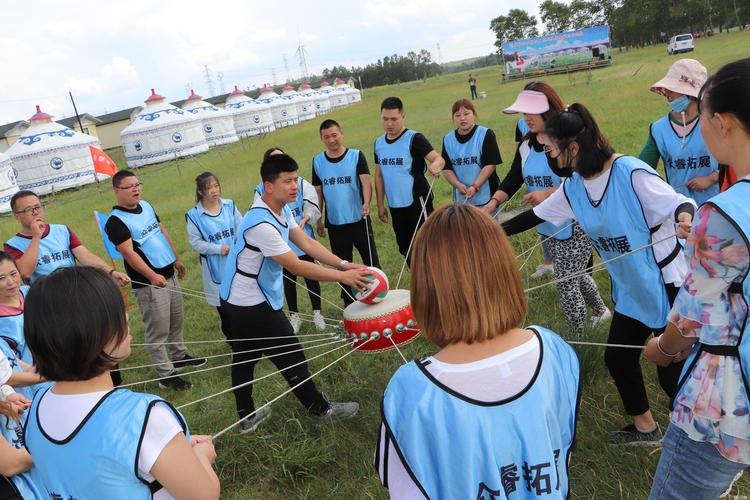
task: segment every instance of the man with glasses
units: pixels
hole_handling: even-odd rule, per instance
[[[105,228],[108,237],[123,256],[126,271],[131,280],[145,327],[145,340],[149,354],[161,379],[159,383],[160,388],[179,390],[189,389],[193,384],[176,375],[176,369],[207,364],[206,358],[194,358],[188,354],[183,341],[183,305],[178,280],[184,277],[185,271],[170,237],[150,203],[141,199],[142,184],[133,172],[121,170],[116,173],[112,179],[117,204],[113,207]]]
[[[108,270],[113,279],[121,286],[131,282],[127,275],[110,268],[102,259],[87,249],[73,231],[64,224],[46,224],[44,207],[36,194],[30,191],[19,191],[10,199],[11,210],[21,226],[21,231],[4,243],[4,250],[14,258],[22,277],[31,283],[61,267],[70,267],[76,265],[76,261],[83,265],[98,267]]]

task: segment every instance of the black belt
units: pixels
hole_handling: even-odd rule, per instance
[[[739,356],[739,350],[738,346],[734,345],[717,345],[701,344],[700,348],[702,352],[705,352],[710,354],[722,356],[737,357]]]
[[[254,274],[248,273],[237,268],[236,273],[248,278],[255,279],[257,280],[258,276],[258,274]]]
[[[675,246],[672,251],[672,252],[663,259],[657,263],[658,269],[662,269],[674,260],[679,254],[683,247],[677,242]]]

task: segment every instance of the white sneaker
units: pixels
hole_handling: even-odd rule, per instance
[[[292,326],[293,330],[295,334],[299,332],[301,321],[299,315],[295,312],[291,312],[290,315],[289,320]]]
[[[547,275],[554,275],[554,268],[552,264],[539,264],[536,269],[535,272],[530,275],[530,278],[534,279],[538,279],[543,277]]]
[[[608,321],[612,318],[612,312],[607,308],[605,308],[604,312],[598,315],[592,315],[590,319],[590,323],[592,327],[594,327],[601,323]]]
[[[239,431],[242,434],[253,432],[266,420],[270,417],[271,413],[271,407],[264,407],[256,411],[256,412],[253,416],[246,419],[240,422]]]
[[[324,331],[326,327],[326,324],[320,310],[313,310],[313,321],[316,327],[319,331]]]

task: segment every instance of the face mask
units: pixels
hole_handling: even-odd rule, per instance
[[[688,107],[690,103],[689,97],[685,95],[681,95],[681,96],[671,101],[668,101],[668,104],[671,110],[676,113],[681,113],[685,111]]]
[[[547,151],[546,156],[548,164],[551,171],[556,175],[563,178],[572,176],[572,169],[566,166],[561,168],[558,163],[558,157],[552,158]]]

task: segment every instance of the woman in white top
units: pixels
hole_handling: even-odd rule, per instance
[[[124,303],[118,288],[105,272],[97,268],[77,266],[58,270],[38,280],[29,292],[26,302],[25,331],[39,374],[56,383],[49,389],[37,391],[25,421],[25,443],[34,460],[39,486],[50,498],[161,498],[219,499],[220,484],[212,467],[216,456],[210,436],[188,436],[187,426],[180,413],[166,401],[156,396],[113,387],[109,371],[129,356],[131,340]]]
[[[242,220],[242,216],[232,200],[221,198],[221,188],[218,178],[210,172],[205,172],[196,177],[196,205],[185,214],[190,245],[200,254],[204,291],[208,304],[217,308],[220,317],[222,333],[228,337],[228,319],[222,311],[219,301],[219,288],[224,264],[230,248],[234,242],[236,229]]]

